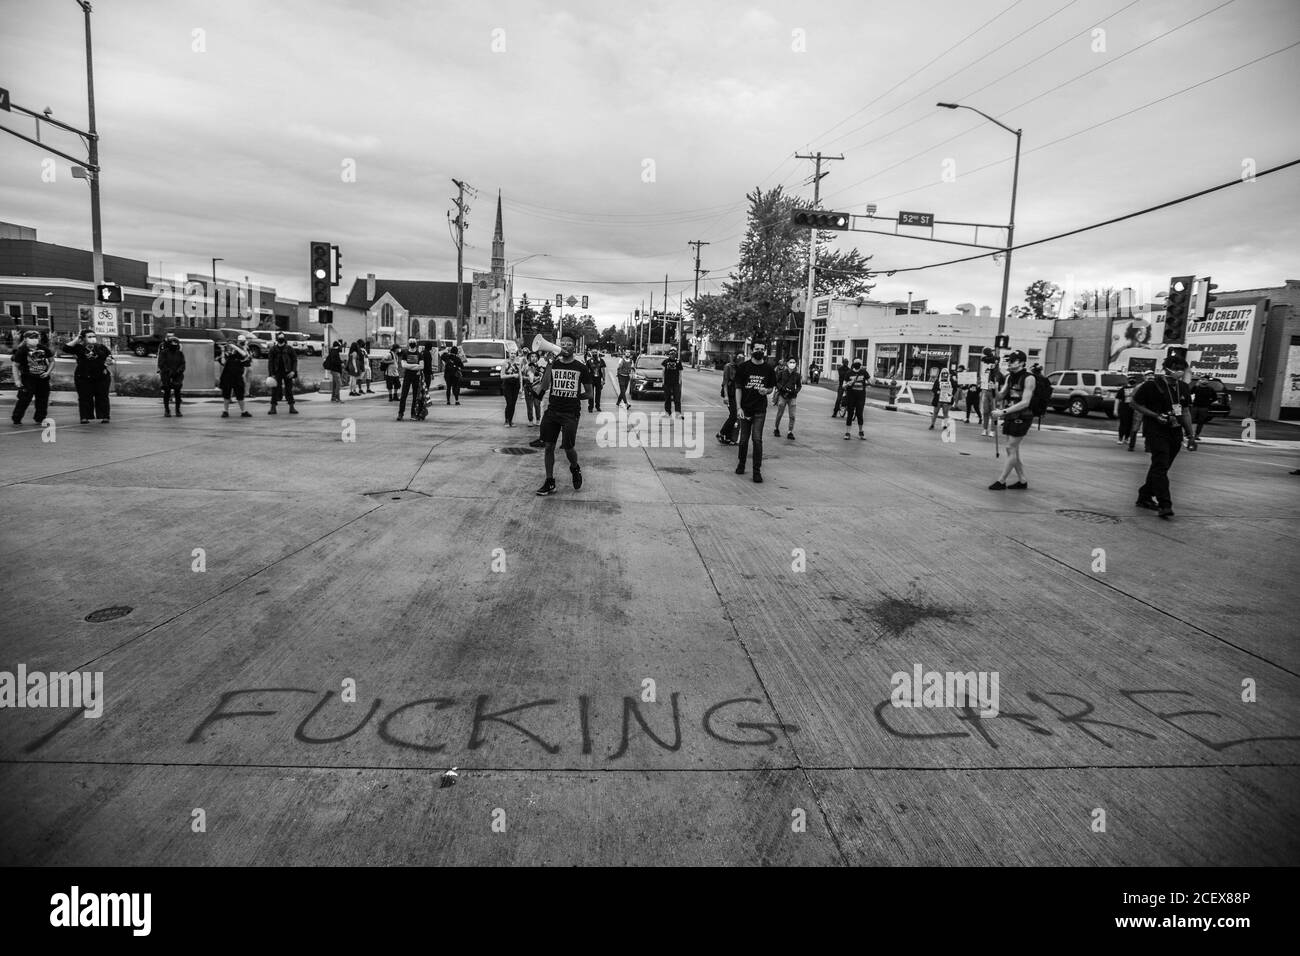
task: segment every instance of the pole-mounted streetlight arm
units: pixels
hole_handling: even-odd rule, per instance
[[[977,113],[989,121],[1018,137],[1021,135],[1021,131],[1013,129],[995,118],[990,116],[977,108],[961,104],[945,103],[941,102],[936,104],[938,107],[950,109],[967,109]]]

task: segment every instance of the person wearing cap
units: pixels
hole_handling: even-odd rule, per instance
[[[1163,361],[1164,376],[1139,385],[1132,401],[1135,413],[1142,416],[1143,432],[1146,448],[1151,457],[1151,463],[1145,481],[1139,490],[1135,506],[1156,511],[1162,519],[1174,516],[1168,473],[1182,446],[1182,440],[1186,435],[1188,451],[1196,451],[1197,443],[1190,414],[1191,392],[1183,377],[1187,367],[1185,356],[1175,351]]]
[[[1132,451],[1132,437],[1135,433],[1133,420],[1134,415],[1130,400],[1138,384],[1137,376],[1129,375],[1125,384],[1116,391],[1114,402],[1114,413],[1118,420],[1117,444],[1123,445],[1128,442]]]
[[[176,417],[183,417],[181,410],[181,394],[186,366],[186,360],[178,338],[174,333],[168,333],[158,351],[157,360],[157,368],[160,380],[165,417],[172,417],[171,406],[174,401]]]
[[[424,358],[415,337],[408,337],[406,348],[398,352],[395,359],[402,372],[402,385],[399,400],[399,408],[396,421],[404,420],[408,394],[411,399],[412,418],[415,419],[416,403],[422,399],[422,382]]]
[[[251,366],[252,358],[245,346],[245,337],[240,335],[235,344],[228,343],[223,347],[219,362],[222,367],[218,382],[223,401],[222,418],[228,418],[232,398],[239,405],[240,417],[247,418],[251,417],[244,404],[246,394],[245,381],[245,370]]]
[[[848,377],[844,383],[842,406],[846,409],[844,441],[850,439],[852,426],[856,418],[858,426],[858,438],[865,441],[864,424],[864,413],[867,389],[870,384],[870,374],[860,358],[855,358]]]
[[[24,333],[23,341],[10,353],[18,388],[17,400],[12,416],[14,426],[21,426],[28,407],[34,402],[34,422],[38,425],[46,421],[52,374],[56,357],[51,349],[41,344],[39,331],[29,330]]]
[[[739,475],[745,473],[748,448],[751,441],[753,445],[753,481],[760,484],[763,480],[761,472],[763,432],[767,410],[767,397],[774,391],[776,380],[775,372],[766,361],[766,350],[762,344],[756,344],[752,350],[750,359],[739,366],[736,371],[735,379],[740,398],[739,405],[741,416],[738,444],[739,449],[738,462],[735,473]]]
[[[991,415],[997,394],[1005,382],[1005,377],[999,369],[997,357],[992,349],[985,348],[982,353],[978,375],[978,381],[980,392],[980,418],[982,426],[981,437],[994,437],[994,425]]]
[[[343,402],[340,393],[344,364],[341,340],[334,340],[322,363],[322,369],[330,373],[331,379],[331,402]]]
[[[99,418],[102,423],[110,423],[109,395],[112,379],[109,369],[115,363],[108,347],[98,342],[97,333],[84,328],[75,339],[64,345],[63,350],[76,358],[77,365],[74,374],[74,383],[77,389],[81,423],[86,424],[93,418]]]
[[[1022,350],[1012,350],[1007,356],[1008,373],[998,397],[1004,404],[1003,408],[990,410],[991,419],[1003,419],[1003,433],[1007,438],[1007,462],[1000,478],[989,486],[990,490],[1027,490],[1028,484],[1021,457],[1020,446],[1032,423],[1030,408],[1037,381],[1026,369],[1027,356]],[[1019,481],[1009,485],[1005,482],[1014,469]]]
[[[277,405],[282,396],[288,403],[288,414],[299,414],[295,407],[294,386],[297,375],[297,354],[289,344],[283,331],[278,331],[274,343],[270,348],[268,356],[268,372],[275,380],[275,385],[271,392],[270,415],[277,414]]]
[[[665,359],[661,364],[664,375],[663,383],[665,400],[664,405],[665,412],[671,416],[675,407],[678,417],[684,417],[681,412],[681,396],[682,392],[681,379],[682,364],[678,357],[677,348],[670,348]]]
[[[1196,377],[1195,384],[1191,387],[1192,403],[1192,416],[1195,427],[1195,437],[1199,439],[1204,425],[1213,420],[1212,407],[1217,396],[1215,390],[1209,383],[1211,376],[1207,373],[1203,373]]]

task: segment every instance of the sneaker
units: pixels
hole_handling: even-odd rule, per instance
[[[787,440],[794,440],[795,438],[793,431],[789,431],[786,436]]]
[[[989,486],[989,490],[993,490],[997,491],[1006,490],[1007,486],[1005,483],[999,480],[1000,481],[996,481]]]
[[[761,474],[759,471],[755,470],[752,477],[752,481],[755,483],[763,483],[763,479]]]
[[[739,475],[743,475],[746,469],[744,464],[738,464],[735,470],[735,474]]]
[[[1028,487],[1027,481],[1019,481],[1008,486],[1007,487],[1012,490],[1026,490]]]
[[[865,440],[865,435],[863,431],[859,431],[858,437],[862,440]]]
[[[774,429],[774,437],[779,438],[781,437],[779,430],[779,428],[775,428],[777,429]]]
[[[81,419],[80,422],[82,424],[87,424],[91,421],[88,419]],[[16,424],[20,424],[22,423],[18,423]]]
[[[177,407],[175,413],[175,417],[183,417],[183,415],[179,407]]]
[[[850,440],[852,434],[848,431],[846,431],[844,435],[844,440]]]
[[[229,412],[224,410],[221,414],[222,419],[223,418],[229,418]]]
[[[22,427],[23,425],[22,421],[11,420],[13,427]]]
[[[540,437],[528,443],[530,447],[539,448],[545,447],[545,443]]]
[[[165,417],[172,417],[172,413],[171,413],[170,409],[165,407],[164,412]]]
[[[1133,452],[1135,450],[1133,445],[1129,445],[1128,450],[1129,452]]]
[[[1125,439],[1123,438],[1117,438],[1117,439],[1116,443],[1121,445],[1125,443]]]
[[[1157,503],[1150,499],[1144,499],[1140,498],[1135,502],[1135,506],[1149,510],[1158,511],[1159,507]]]
[[[554,479],[546,479],[541,486],[536,492],[536,496],[548,496],[556,492],[556,484]]]
[[[404,420],[404,416],[402,415],[398,415],[395,420],[399,422],[403,421]]]
[[[1174,516],[1175,514],[1171,506],[1159,507],[1158,516],[1162,518],[1169,518]]]
[[[460,406],[461,404],[458,400],[453,403],[457,406]]]
[[[293,415],[301,414],[291,404],[288,414]]]
[[[583,481],[580,467],[575,467],[570,469],[571,470],[573,486],[575,491],[580,489]]]
[[[929,427],[929,430],[934,430],[935,426],[934,423],[931,423]]]
[[[273,407],[268,410],[268,415],[274,415],[278,414],[278,413],[275,407]]]

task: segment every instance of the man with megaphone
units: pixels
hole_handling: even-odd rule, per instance
[[[575,338],[566,334],[561,337],[559,346],[554,345],[537,336],[533,341],[533,350],[557,355],[544,372],[541,380],[534,388],[535,394],[540,397],[550,391],[550,401],[542,417],[539,436],[545,447],[545,481],[536,493],[539,497],[555,494],[556,484],[553,475],[556,440],[563,436],[561,446],[568,460],[575,491],[582,487],[582,475],[576,452],[576,438],[582,403],[590,394],[592,383],[591,370],[574,356]]]

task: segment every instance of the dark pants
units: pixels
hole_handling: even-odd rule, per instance
[[[745,467],[749,442],[753,443],[753,469],[756,474],[761,472],[763,434],[764,430],[767,411],[765,405],[761,410],[741,418],[740,424],[738,464],[741,468]]]
[[[161,380],[163,404],[165,408],[174,404],[178,410],[181,404],[181,392],[183,384],[183,379],[181,375]]]
[[[446,404],[451,404],[454,399],[459,404],[460,390],[460,380],[459,376],[453,377],[447,376],[445,380],[446,400]],[[405,395],[405,386],[403,389],[403,395]]]
[[[665,399],[664,404],[665,412],[671,414],[674,410],[674,405],[677,412],[681,413],[681,400],[682,388],[680,379],[670,380],[666,378],[664,384],[664,391]]]
[[[542,413],[541,408],[541,399],[535,393],[531,384],[525,383],[523,387],[523,392],[528,419],[529,423],[540,419]]]
[[[629,376],[616,376],[619,386],[619,396],[616,405],[622,403],[631,404],[627,397],[627,388],[630,380]]]
[[[50,390],[50,379],[32,375],[22,376],[21,386],[18,391],[17,400],[12,417],[12,421],[20,423],[25,415],[30,404],[35,403],[34,419],[37,424],[44,422],[47,416]]]
[[[271,408],[275,409],[278,402],[284,399],[288,404],[290,408],[294,408],[295,400],[293,390],[294,380],[290,374],[278,373],[274,375],[276,383],[271,392]]]
[[[1126,402],[1121,404],[1118,413],[1118,440],[1122,442],[1128,439],[1131,443],[1135,440],[1134,417],[1134,409]]]
[[[507,424],[512,424],[515,411],[520,392],[520,380],[516,377],[505,379],[502,384],[505,401],[505,420]]]
[[[978,423],[983,424],[983,420],[979,406],[979,399],[978,392],[973,394],[967,393],[965,397],[965,422],[969,423],[971,412],[974,411],[976,415]]]
[[[591,396],[589,403],[589,411],[593,411],[593,403],[595,411],[600,411],[601,394],[603,389],[603,378],[598,374],[593,377],[593,382]]]
[[[840,382],[837,389],[837,393],[832,415],[832,417],[836,417],[843,405],[844,397],[844,383]]]
[[[722,437],[728,440],[736,440],[735,434],[738,417],[738,412],[736,399],[734,390],[728,397],[728,403],[729,415],[719,432]]]
[[[109,390],[112,376],[102,375],[95,379],[75,378],[75,382],[81,419],[87,420],[95,418],[106,420],[110,418],[109,403]]]
[[[851,391],[845,397],[844,404],[846,408],[846,431],[849,431],[856,416],[860,432],[864,427],[864,420],[863,416],[866,397],[865,391],[861,392]]]
[[[408,370],[404,372],[399,402],[399,417],[404,417],[408,395],[411,395],[411,405],[413,415],[415,410],[415,404],[422,390],[422,372],[418,370]]]
[[[1192,408],[1192,416],[1195,427],[1194,433],[1196,437],[1200,437],[1203,427],[1212,420],[1213,415],[1209,408]]]
[[[1138,496],[1142,501],[1153,497],[1161,507],[1172,507],[1171,492],[1168,477],[1168,473],[1182,446],[1182,432],[1161,428],[1145,432],[1145,441],[1146,449],[1151,456],[1151,462],[1145,482],[1139,490]]]

